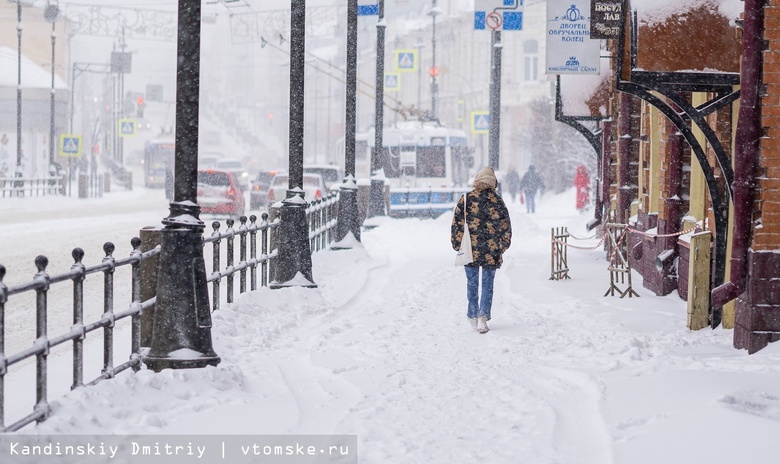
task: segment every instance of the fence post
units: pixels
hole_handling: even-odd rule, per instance
[[[4,379],[7,369],[6,360],[4,354],[4,347],[5,329],[4,325],[5,303],[7,300],[7,287],[3,282],[6,271],[4,266],[0,264],[0,433],[5,432],[4,417],[4,406],[5,398]]]
[[[220,223],[217,221],[213,221],[212,226],[213,230],[212,237],[217,236],[216,240],[212,242],[213,246],[212,277],[217,276],[213,283],[212,291],[213,311],[219,310],[220,296],[220,284],[221,280],[220,273],[220,250],[221,234],[219,233]]]
[[[157,289],[159,254],[142,261],[140,266],[141,280],[141,301],[146,301],[156,297]],[[143,312],[140,318],[140,342],[143,347],[151,347],[155,306],[156,305],[152,305]],[[159,227],[153,226],[146,226],[140,230],[141,252],[149,251],[161,245],[161,232]]]
[[[85,267],[82,262],[84,255],[83,249],[79,248],[74,248],[72,252],[74,263],[71,267],[71,271],[77,271],[79,274],[73,278],[73,322],[74,328],[79,328],[81,332],[81,336],[73,340],[73,382],[70,390],[83,386],[83,342],[86,333],[83,323],[83,284],[85,277]]]
[[[256,290],[257,286],[257,249],[256,243],[257,237],[257,226],[256,222],[257,218],[256,215],[250,215],[250,225],[249,229],[250,237],[250,260],[252,260],[250,278],[250,290],[252,291]]]
[[[39,423],[47,419],[51,410],[47,400],[47,357],[49,353],[49,346],[47,336],[47,294],[49,287],[49,276],[46,272],[46,268],[48,264],[48,259],[44,256],[40,255],[34,260],[38,271],[33,278],[39,281],[43,281],[43,285],[36,289],[36,316],[37,322],[35,343],[42,346],[44,350],[36,355],[37,373],[36,404],[34,409],[38,416],[35,420]]]
[[[133,249],[130,256],[138,260],[132,262],[132,304],[139,311],[131,316],[131,352],[130,359],[132,362],[132,369],[136,372],[140,370],[141,362],[140,346],[141,323],[141,319],[143,312],[141,294],[141,271],[140,267],[141,261],[141,239],[135,236],[131,240],[131,245]]]
[[[233,303],[233,283],[234,246],[234,236],[235,232],[233,226],[235,221],[231,218],[226,220],[227,228],[226,232],[227,238],[227,266],[226,270],[227,274],[227,303]]]
[[[104,378],[113,378],[114,374],[113,369],[113,330],[114,324],[113,301],[113,276],[115,268],[112,254],[116,248],[112,242],[106,242],[102,248],[106,254],[102,261],[108,264],[109,268],[104,271],[104,312],[102,318],[107,322],[104,328],[104,367],[102,371]]]
[[[268,256],[269,230],[268,213],[262,213],[261,218],[261,255],[263,259],[261,266],[261,286],[268,286],[268,272],[270,265],[270,259]]]
[[[240,274],[240,293],[246,293],[246,266],[247,236],[248,230],[246,225],[247,217],[243,215],[239,219],[241,224],[239,228],[240,238],[240,258],[239,267],[241,267]]]

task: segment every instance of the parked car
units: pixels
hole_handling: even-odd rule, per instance
[[[303,167],[304,173],[312,173],[321,175],[328,191],[338,190],[340,185],[343,181],[344,174],[338,166],[334,165],[308,165]]]
[[[217,160],[216,169],[234,173],[243,190],[248,190],[250,182],[249,174],[242,162],[236,159],[228,158]]]
[[[304,199],[309,202],[323,197],[328,193],[321,175],[309,173],[303,173],[303,180]],[[289,179],[288,174],[275,174],[268,192],[268,200],[269,204],[284,200],[289,186]]]
[[[198,176],[197,203],[201,206],[201,213],[210,214],[236,216],[240,216],[244,214],[245,210],[245,203],[243,191],[233,173],[225,171],[215,170],[198,170]]]
[[[250,192],[250,209],[253,210],[259,209],[268,205],[268,192],[273,178],[277,173],[277,171],[260,171],[252,184]]]

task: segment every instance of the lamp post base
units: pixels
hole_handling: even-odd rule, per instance
[[[161,249],[158,272],[157,291],[150,351],[143,361],[151,369],[158,371],[167,368],[195,368],[218,364],[221,360],[212,349],[211,329],[212,325],[208,293],[208,286],[202,244],[203,223],[199,219],[199,206],[189,202],[173,202],[171,206],[171,215],[163,221],[167,226],[161,230]]]
[[[348,176],[345,181],[341,186],[339,198],[339,204],[338,221],[336,231],[336,241],[331,247],[332,250],[352,249],[355,243],[360,243],[360,233],[361,226],[358,215],[357,185],[353,177]],[[348,237],[351,232],[352,237]]]
[[[307,203],[298,194],[284,200],[280,209],[281,221],[277,234],[278,240],[278,257],[275,267],[274,278],[268,287],[272,289],[285,288],[295,286],[300,286],[308,288],[316,288],[312,274],[311,246],[308,235],[309,228],[306,216]]]

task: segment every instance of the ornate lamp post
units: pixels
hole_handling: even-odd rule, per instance
[[[303,185],[305,64],[306,4],[305,0],[291,0],[290,65],[290,103],[289,144],[289,181],[286,199],[282,201],[278,248],[279,254],[275,269],[274,281],[269,284],[269,288],[278,288],[296,286],[315,288],[312,273],[311,255],[306,214],[307,203],[304,197]]]
[[[211,336],[211,320],[206,271],[202,248],[202,235],[206,226],[199,218],[200,209],[196,202],[197,194],[200,52],[201,2],[178,0],[178,47],[174,198],[170,206],[170,215],[162,220],[165,226],[161,232],[161,247],[151,348],[144,360],[148,367],[156,371],[168,368],[196,368],[219,364],[220,359],[213,350]]]
[[[355,179],[355,148],[356,114],[357,55],[357,0],[347,0],[347,34],[346,57],[346,96],[345,139],[345,177],[341,186],[339,200],[339,212],[336,233],[337,242],[332,249],[351,249],[353,244],[347,237],[351,234],[358,243],[360,239],[360,225],[358,216],[357,193],[357,185]]]
[[[378,5],[377,44],[376,71],[375,127],[375,146],[371,160],[371,175],[369,198],[368,217],[385,216],[384,190],[384,176],[382,166],[382,160],[384,155],[383,140],[384,111],[384,73],[385,39],[386,22],[384,18],[384,0],[378,0]]]

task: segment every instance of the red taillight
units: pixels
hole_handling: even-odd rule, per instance
[[[258,185],[254,185],[253,188],[253,190],[257,190],[256,191],[260,190],[260,186]]]
[[[320,199],[321,197],[321,191],[318,189],[315,194],[315,199]]]
[[[233,196],[234,194],[234,190],[233,188],[229,188],[228,192],[227,190],[227,195],[229,196]]]
[[[275,197],[272,189],[269,189],[268,194],[268,200],[271,201],[275,201]]]

